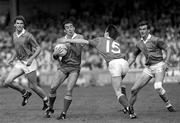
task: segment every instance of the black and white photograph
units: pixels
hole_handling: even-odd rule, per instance
[[[180,0],[75,0],[0,0],[0,123],[180,123],[180,21]]]

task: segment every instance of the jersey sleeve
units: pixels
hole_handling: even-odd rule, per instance
[[[97,46],[101,39],[100,37],[96,38],[95,38],[91,40],[89,40],[89,45],[96,46]]]
[[[28,39],[29,42],[28,43],[34,48],[38,47],[39,45],[36,40],[32,34],[29,35],[29,41]]]
[[[158,47],[164,50],[167,50],[168,46],[166,42],[162,39],[158,38],[156,42]]]

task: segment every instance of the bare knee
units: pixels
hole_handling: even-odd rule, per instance
[[[162,82],[155,82],[154,85],[154,89],[161,95],[165,94],[166,91],[165,90],[162,86]]]
[[[52,95],[56,94],[56,92],[57,88],[53,87],[55,88],[51,88],[49,92],[51,96]]]

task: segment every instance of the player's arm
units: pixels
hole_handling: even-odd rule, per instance
[[[94,47],[96,47],[98,44],[102,39],[101,37],[99,37],[89,40],[81,39],[83,38],[77,39],[65,39],[59,40],[59,42],[64,43],[75,43],[86,44],[90,45]]]
[[[28,43],[32,46],[33,50],[35,50],[34,54],[27,60],[27,66],[30,66],[33,60],[40,54],[41,50],[40,46],[39,45],[32,34],[31,33],[28,41],[30,41]]]
[[[17,55],[16,50],[14,49],[12,51],[12,55],[10,59],[8,60],[8,64],[12,62],[16,59]],[[12,38],[12,42],[13,48],[15,47],[14,44],[13,39],[13,35]]]
[[[164,62],[168,64],[171,56],[171,49],[164,40],[160,39],[157,41],[157,43],[158,47],[165,51],[166,55],[166,59],[165,57]]]
[[[59,42],[64,43],[76,43],[85,44],[89,44],[89,41],[84,39],[58,39]]]
[[[129,66],[130,66],[135,62],[136,58],[139,54],[141,51],[137,46],[136,46],[134,51],[132,57],[131,56],[128,60]]]
[[[41,48],[34,37],[34,36],[31,35],[30,38],[29,42],[32,46],[35,51],[35,53],[28,59],[32,59],[32,60],[36,58],[40,53],[41,52]]]
[[[9,64],[14,61],[17,56],[16,51],[13,49],[11,58],[8,60],[8,64]]]

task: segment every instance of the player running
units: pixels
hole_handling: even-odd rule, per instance
[[[164,79],[171,53],[171,50],[163,40],[150,34],[150,27],[147,21],[143,21],[139,23],[139,30],[141,38],[141,42],[140,40],[136,45],[136,48],[131,59],[129,59],[129,65],[132,65],[139,53],[142,52],[146,58],[146,62],[145,64],[146,66],[141,75],[135,83],[131,89],[130,105],[130,109],[131,113],[135,115],[134,111],[133,106],[136,100],[138,92],[153,78],[155,78],[154,87],[154,88],[158,93],[161,98],[165,104],[167,109],[171,112],[175,112],[175,110],[173,106],[171,105],[170,101],[167,96],[166,92],[162,85]],[[162,51],[163,49],[166,53],[166,57],[164,60],[163,57]]]
[[[117,38],[119,35],[119,33],[117,29],[114,25],[111,24],[107,26],[107,27],[104,34],[104,37],[98,37],[92,40],[86,41],[88,40],[80,39],[74,39],[68,40],[70,39],[64,39],[60,40],[60,42],[65,43],[83,43],[88,44],[94,46],[103,57],[106,61],[108,65],[108,69],[111,75],[112,79],[112,85],[116,95],[119,103],[127,110],[129,105],[127,97],[122,92],[121,85],[122,87],[122,81],[125,76],[129,70],[129,66],[128,62],[124,59],[126,55],[125,52],[121,51],[121,46],[117,39]]]
[[[14,80],[20,76],[24,74],[27,78],[29,82],[30,86],[31,89],[43,100],[43,104],[44,104],[42,109],[44,110],[47,108],[48,98],[43,90],[43,89],[38,86],[37,85],[37,74],[36,76],[37,64],[36,59],[40,52],[41,52],[41,48],[40,47],[36,41],[32,34],[25,30],[25,18],[22,16],[17,16],[14,20],[15,31],[13,34],[13,42],[15,51],[13,54],[13,55],[9,61],[9,63],[13,62],[16,58],[17,59],[16,63],[13,68],[8,75],[4,83],[3,82],[4,86],[7,86],[12,88],[20,92],[21,92],[23,98],[22,105],[23,106],[25,106],[27,104],[29,97],[33,94],[29,91],[25,90],[22,86],[15,84]]]
[[[65,56],[64,55],[60,61],[59,58],[59,53],[60,55],[63,49],[60,48],[59,50],[54,50],[53,55],[54,58],[57,62],[58,60],[58,69],[54,80],[51,84],[51,88],[49,94],[49,107],[46,111],[46,117],[49,118],[51,113],[55,112],[54,111],[53,106],[56,99],[56,92],[58,88],[64,81],[66,79],[68,80],[67,85],[67,90],[66,94],[64,98],[64,105],[63,110],[60,115],[61,116],[57,117],[58,120],[65,119],[66,117],[67,112],[72,101],[72,99],[73,89],[76,84],[77,80],[79,76],[80,71],[81,57],[82,46],[83,45],[70,43],[71,44],[65,44],[67,48],[67,53]],[[66,35],[60,39],[83,39],[83,36],[79,34],[75,33],[75,28],[73,22],[69,20],[67,20],[63,22],[64,33],[65,31]]]

